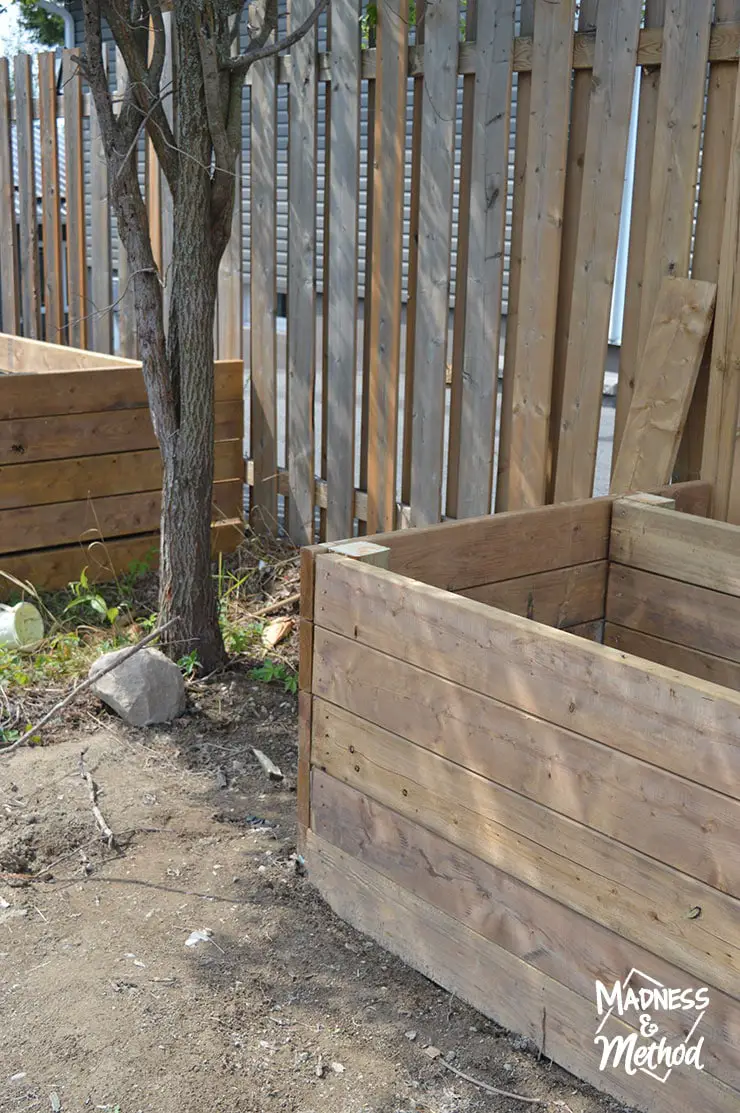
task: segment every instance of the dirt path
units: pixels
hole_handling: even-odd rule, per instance
[[[234,674],[199,697],[201,706],[166,732],[130,732],[102,712],[89,728],[47,748],[22,751],[0,764],[0,872],[21,874],[51,868],[53,879],[29,884],[0,878],[0,1108],[1,1112],[107,1110],[116,1113],[456,1113],[488,1110],[503,1113],[540,1108],[483,1093],[426,1056],[424,1045],[438,1046],[457,1067],[497,1087],[566,1103],[573,1113],[603,1113],[620,1109],[558,1069],[338,921],[318,898],[296,862],[294,836],[295,700]],[[100,807],[122,845],[119,854],[101,846],[79,768],[80,750],[100,789]],[[253,744],[267,751],[287,775],[280,786],[268,782],[250,753]],[[213,933],[207,941],[185,946],[192,931]]]

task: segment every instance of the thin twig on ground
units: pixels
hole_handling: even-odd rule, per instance
[[[156,639],[177,620],[173,618],[149,634],[134,646],[120,653],[116,660],[79,684],[63,699],[56,704],[43,716],[35,723],[28,727],[24,734],[10,745],[0,749],[0,757],[7,755],[24,744],[86,690],[103,677],[118,667]]]
[[[494,1087],[463,1072],[448,1061],[443,1056],[436,1060],[457,1076],[487,1093],[531,1105],[565,1110],[568,1113],[573,1113],[569,1106],[562,1100],[529,1097]]]
[[[251,618],[258,619],[281,609],[291,606],[300,601],[300,591],[281,599],[275,600],[251,614]]]
[[[79,763],[81,776],[86,782],[88,786],[90,798],[93,814],[109,849],[116,849],[116,841],[112,830],[103,816],[101,811],[97,802],[97,786],[90,772],[85,768],[84,757],[85,750],[80,755]]]

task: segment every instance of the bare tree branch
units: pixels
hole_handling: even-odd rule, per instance
[[[165,36],[160,3],[156,0],[150,0],[147,10],[151,16],[155,29],[152,63],[148,66],[146,56],[142,53],[137,36],[137,30],[126,15],[119,10],[116,0],[102,0],[100,6],[106,17],[128,72],[130,93],[141,112],[147,116],[147,130],[174,199],[176,195],[179,162],[171,129],[165,112],[159,100],[159,88],[165,53]],[[85,6],[98,7],[98,5],[85,0]],[[148,35],[148,18],[144,25]]]
[[[319,0],[306,20],[282,39],[269,43],[263,41],[264,24],[259,35],[255,37],[250,45],[244,53],[234,58],[227,58],[222,61],[223,67],[236,73],[246,75],[249,68],[255,61],[272,56],[290,48],[306,35],[329,5],[329,0]],[[267,12],[264,20],[267,22]]]

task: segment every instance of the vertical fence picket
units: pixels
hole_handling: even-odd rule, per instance
[[[327,379],[325,395],[327,494],[326,538],[334,540],[352,535],[354,510],[355,398],[357,352],[357,295],[360,91],[360,30],[358,5],[347,0],[344,5],[337,5],[331,12],[332,99],[329,132],[329,157],[331,170],[328,182],[328,275],[325,280],[324,301],[327,320]]]
[[[363,298],[362,349],[360,424],[359,483],[361,490],[366,491],[368,486],[370,369],[373,267],[372,263],[374,234],[373,218],[376,105],[376,80],[372,77],[367,84],[367,142],[365,228],[365,244]],[[358,518],[358,535],[367,534],[367,521]]]
[[[616,402],[612,468],[616,460],[623,430],[633,395],[638,361],[639,329],[649,210],[649,197],[656,129],[656,117],[662,67],[643,67],[640,78],[638,122],[634,161],[633,189],[623,319]],[[646,0],[644,21],[646,29],[660,29],[664,24],[666,0]]]
[[[635,65],[643,0],[623,0],[617,5],[600,7],[596,35],[592,94],[585,147],[580,221],[570,281],[569,327],[566,345],[562,403],[559,409],[560,424],[555,465],[554,502],[591,497],[593,487],[610,316],[634,85]]]
[[[706,79],[712,0],[669,0],[666,8],[661,69],[661,80],[656,113],[656,130],[652,169],[638,340],[638,362],[651,324],[662,279],[666,276],[686,277],[688,273]]]
[[[11,106],[9,65],[7,59],[0,57],[0,292],[2,315],[2,330],[7,333],[17,334],[20,328],[19,284],[16,233],[15,194],[11,138]]]
[[[378,4],[376,111],[374,151],[372,291],[369,365],[367,503],[367,528],[370,533],[395,527],[401,315],[403,207],[408,41],[408,0],[381,0]]]
[[[446,0],[425,0],[424,73],[419,200],[417,297],[414,308],[416,321],[415,348],[415,372],[424,388],[415,395],[413,407],[410,522],[414,526],[433,524],[440,520],[443,473],[443,447],[445,404],[445,387],[449,302],[449,281],[454,167],[459,23],[457,8]]]
[[[737,426],[740,403],[740,334],[737,326],[740,321],[740,69],[736,78],[733,128],[731,139],[718,279],[717,298],[711,356],[701,473],[703,478],[712,484],[711,510],[714,517],[740,523],[740,454],[737,450]]]
[[[118,314],[118,341],[119,353],[126,358],[136,358],[137,350],[133,284],[123,240],[118,232],[117,308]],[[116,96],[121,99],[125,92],[127,78],[125,65],[120,52],[116,50]]]
[[[519,325],[519,303],[522,257],[522,245],[525,198],[525,182],[530,121],[532,74],[521,72],[517,78],[516,128],[514,160],[514,179],[506,328],[503,375],[502,379],[495,508],[502,511],[508,509],[508,492],[513,408],[513,388],[516,371],[516,344]],[[522,0],[520,15],[520,35],[531,36],[534,28],[534,0]]]
[[[38,55],[39,117],[42,193],[43,292],[44,306],[44,334],[47,342],[58,343],[63,339],[64,321],[61,215],[57,126],[56,57],[54,53],[49,52]]]
[[[406,336],[404,364],[403,423],[403,438],[401,468],[401,504],[408,505],[411,501],[411,482],[414,382],[416,351],[416,308],[418,292],[418,264],[419,206],[421,171],[421,140],[424,86],[423,74],[413,78],[411,144],[411,163],[406,314]],[[425,35],[425,0],[417,0],[415,12],[415,43],[418,49],[423,47]],[[468,9],[476,4],[477,0],[469,0]]]
[[[512,0],[477,0],[477,50],[471,160],[471,178],[467,273],[460,276],[460,285],[466,282],[466,308],[462,371],[460,387],[460,430],[456,473],[455,510],[457,518],[481,515],[490,512],[493,463],[504,262],[506,203],[515,4]]]
[[[39,215],[36,188],[33,109],[33,84],[30,55],[17,55],[14,61],[17,148],[18,152],[18,178],[22,322],[24,336],[34,339],[41,338],[41,291],[38,232]]]
[[[292,68],[289,101],[289,141],[288,164],[289,201],[287,383],[288,411],[287,453],[289,478],[288,531],[295,544],[312,544],[314,537],[314,498],[315,452],[314,409],[316,356],[315,315],[316,203],[316,88],[317,40],[315,27],[291,49]],[[292,26],[300,25],[311,11],[311,0],[292,0],[290,17]]]
[[[545,499],[558,281],[570,100],[575,0],[538,0],[535,11],[530,127],[527,157],[521,267],[516,344],[516,374],[514,379],[508,485],[508,506],[512,509],[541,505]]]
[[[112,352],[113,342],[112,287],[110,222],[110,209],[108,199],[108,169],[96,111],[91,98],[90,111],[90,203],[91,259],[90,296],[91,312],[89,331],[92,347],[96,351],[107,353]]]
[[[242,252],[241,189],[236,187],[232,221],[231,235],[220,264],[218,280],[218,356],[223,359],[240,358],[242,353]],[[241,172],[242,160],[238,156],[234,169],[237,183],[241,181]],[[238,39],[233,42],[232,52],[238,53],[239,46]],[[163,252],[165,235],[163,226]]]
[[[251,389],[250,412],[250,449],[253,462],[253,483],[250,500],[250,523],[253,529],[263,533],[275,532],[277,528],[277,443],[278,439],[276,310],[277,290],[277,99],[276,58],[268,58],[254,63],[251,72],[250,98],[251,142],[250,347]]]
[[[561,244],[551,400],[548,467],[547,472],[548,498],[550,502],[555,480],[555,461],[557,455],[570,324],[571,305],[575,275],[577,242],[581,217],[581,203],[584,178],[585,157],[594,75],[590,70],[575,70],[573,74]],[[598,0],[581,0],[578,18],[578,33],[594,33],[596,26]],[[618,9],[620,0],[607,6],[611,9]],[[602,13],[607,5],[601,4]]]
[[[468,256],[470,229],[471,179],[473,150],[474,112],[477,74],[467,74],[463,77],[461,138],[458,207],[458,228],[456,258],[455,302],[453,311],[449,401],[448,459],[445,510],[448,516],[456,518],[460,513],[458,502],[463,433],[462,422],[464,341],[466,328],[467,283],[464,278],[468,273]],[[466,9],[465,32],[467,42],[475,41],[477,37],[476,25],[479,0],[470,0]]]
[[[714,282],[718,279],[734,111],[735,93],[738,71],[738,61],[711,62],[706,105],[706,115],[703,140],[702,166],[692,262],[692,279]],[[710,336],[696,382],[674,472],[676,480],[700,479],[712,345]],[[715,18],[718,24],[740,22],[740,0],[716,0]]]
[[[83,146],[82,125],[82,82],[74,49],[65,49],[63,56],[66,191],[67,211],[67,274],[69,343],[74,347],[86,348],[88,338],[87,315],[88,310],[87,295],[86,239],[85,216]]]

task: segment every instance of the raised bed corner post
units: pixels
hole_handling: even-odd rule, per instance
[[[382,568],[388,569],[390,561],[390,548],[359,539],[335,544],[306,547],[301,550],[301,588],[299,646],[299,721],[297,797],[297,845],[300,853],[305,854],[306,833],[310,826],[310,787],[312,720],[312,696],[311,687],[313,663],[314,617],[315,556],[320,553],[328,553],[346,557]]]

